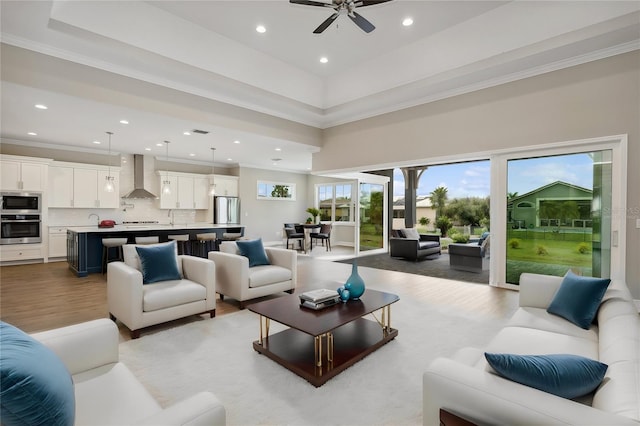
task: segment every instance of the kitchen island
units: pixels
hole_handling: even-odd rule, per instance
[[[240,225],[201,223],[194,223],[190,224],[134,224],[116,225],[110,228],[101,228],[97,226],[67,227],[67,261],[71,270],[79,277],[83,277],[91,273],[100,273],[102,269],[102,238],[127,238],[129,244],[134,244],[136,237],[147,236],[158,236],[160,242],[167,242],[170,235],[183,234],[189,234],[191,240],[196,240],[196,235],[202,233],[215,232],[218,240],[222,240],[224,233],[239,233],[244,236],[244,227]]]

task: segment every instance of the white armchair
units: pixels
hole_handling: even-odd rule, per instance
[[[143,276],[135,245],[124,245],[124,262],[112,262],[108,264],[107,288],[108,308],[112,321],[118,319],[131,330],[131,338],[137,338],[142,328],[192,315],[209,313],[211,318],[215,317],[216,297],[216,266],[211,260],[185,255],[177,256],[178,269],[183,279],[157,282],[150,284],[143,284]]]
[[[209,252],[208,258],[214,261],[216,268],[216,283],[217,291],[220,295],[221,300],[226,296],[238,300],[242,310],[245,305],[244,301],[281,292],[293,293],[297,280],[297,253],[292,250],[270,247],[265,247],[265,251],[269,260],[270,264],[250,267],[248,258],[239,254],[236,242],[223,242],[220,246],[220,251]]]
[[[225,425],[226,421],[225,407],[211,392],[201,392],[164,409],[157,402],[124,364],[120,363],[118,350],[119,334],[116,325],[107,319],[100,319],[31,335],[48,347],[61,359],[73,378],[75,398],[75,423],[79,425],[95,424],[108,425],[140,424],[167,425]]]

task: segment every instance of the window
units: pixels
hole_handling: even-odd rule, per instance
[[[257,184],[257,199],[282,200],[296,200],[296,191],[295,184],[289,183],[258,181]]]
[[[317,186],[317,196],[320,213],[320,221],[345,222],[354,222],[354,206],[352,192],[353,188],[353,184],[325,184]]]

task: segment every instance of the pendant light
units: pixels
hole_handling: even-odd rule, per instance
[[[211,170],[212,176],[211,183],[209,189],[209,196],[213,197],[214,195],[215,197],[215,173],[214,175],[215,168],[214,164],[215,162],[215,152],[216,148],[212,147],[211,146],[212,154],[212,172]]]
[[[114,192],[115,186],[114,187],[114,182],[115,178],[110,174],[111,152],[111,137],[113,133],[108,131],[109,132],[105,132],[108,134],[109,146],[108,172],[107,176],[105,178],[104,191],[108,193],[110,193]]]
[[[167,171],[165,179],[162,183],[162,194],[166,195],[170,195],[171,193],[171,188],[168,173],[168,171]],[[166,148],[166,160],[168,163],[168,159],[169,141],[164,141]]]

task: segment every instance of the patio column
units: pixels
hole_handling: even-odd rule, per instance
[[[405,185],[404,203],[405,217],[405,228],[411,228],[417,223],[416,212],[416,199],[418,183],[422,174],[428,167],[405,167],[400,169],[404,175]]]

